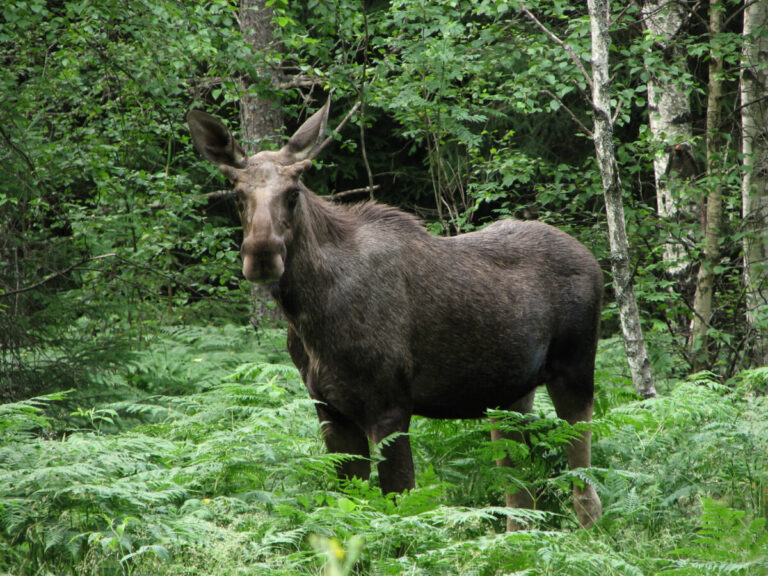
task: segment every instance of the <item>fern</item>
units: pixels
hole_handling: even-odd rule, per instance
[[[196,509],[184,505],[194,492],[239,491],[265,482],[278,471],[277,463],[291,467],[291,460],[300,462],[290,473],[315,477],[322,469],[329,473],[333,466],[306,455],[305,447],[280,447],[271,458],[264,455],[285,436],[287,411],[312,411],[312,403],[304,398],[300,403],[279,404],[271,394],[277,385],[282,391],[278,399],[284,399],[288,389],[275,380],[281,372],[295,376],[295,372],[271,370],[271,381],[242,385],[235,391],[230,380],[214,386],[208,391],[179,400],[165,396],[148,397],[137,404],[123,403],[116,408],[78,411],[78,417],[107,413],[112,420],[119,412],[131,415],[152,413],[158,422],[115,436],[87,431],[72,432],[62,441],[36,440],[40,449],[19,451],[13,443],[0,446],[0,501],[0,525],[3,535],[14,541],[24,534],[31,546],[30,560],[44,566],[73,560],[90,562],[101,549],[106,563],[144,562],[147,555],[167,559],[167,543],[178,545],[198,543],[204,535],[221,531],[208,521],[218,516],[207,505]],[[3,406],[5,413],[24,414],[36,425],[47,423],[36,403],[28,402],[19,406]],[[231,427],[236,420],[242,426],[233,439]],[[274,462],[277,470],[266,473],[264,463]],[[293,449],[293,459],[286,458],[286,451]],[[212,512],[208,519],[201,511]],[[142,522],[129,520],[141,516]]]
[[[766,530],[766,518],[748,519],[745,511],[732,509],[721,502],[706,497],[703,501],[699,529],[690,545],[676,550],[675,554],[684,557],[675,561],[676,566],[661,572],[668,575],[684,576],[703,573],[717,575],[747,575],[768,573],[768,530]]]
[[[670,385],[670,391],[654,401],[637,401],[615,358],[601,359],[598,415],[593,423],[593,469],[568,471],[562,447],[583,430],[558,420],[546,393],[538,394],[532,418],[497,412],[502,427],[531,435],[530,446],[490,442],[488,421],[438,421],[415,418],[410,435],[417,471],[417,488],[394,498],[380,493],[375,468],[370,480],[337,481],[334,470],[348,456],[326,453],[312,402],[282,349],[281,333],[264,333],[261,348],[243,328],[175,328],[163,331],[122,370],[67,395],[0,407],[5,434],[0,437],[0,573],[121,573],[170,575],[255,573],[269,575],[314,575],[333,570],[375,575],[526,574],[764,574],[766,490],[768,483],[768,410],[759,369],[724,384],[707,372]],[[573,481],[593,483],[603,499],[604,519],[591,531],[572,531],[570,486]],[[534,485],[541,511],[509,510],[500,506],[510,483]],[[499,471],[492,459],[512,451],[519,468]],[[528,524],[529,531],[505,534],[506,516]],[[363,543],[353,569],[346,563],[352,542]]]
[[[295,378],[299,376],[298,370],[293,366],[282,364],[277,364],[257,362],[252,362],[241,365],[234,371],[223,379],[225,381],[250,381],[278,377],[288,378],[292,377]]]
[[[50,404],[65,399],[73,390],[58,392],[12,403],[0,404],[0,438],[4,438],[4,444],[16,441],[21,441],[32,438],[45,429],[51,429],[51,419],[44,413]]]
[[[734,380],[743,395],[750,397],[754,397],[759,395],[764,397],[768,391],[768,366],[763,366],[747,370],[736,376]]]

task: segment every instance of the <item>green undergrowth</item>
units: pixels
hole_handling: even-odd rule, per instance
[[[342,456],[326,454],[312,403],[284,350],[284,331],[254,331],[233,327],[175,327],[159,333],[116,372],[94,376],[79,389],[0,406],[0,574],[246,575],[399,574],[428,575],[638,575],[768,574],[768,404],[765,397],[768,369],[751,370],[726,383],[706,372],[663,384],[659,399],[639,402],[633,395],[612,342],[603,344],[599,359],[592,470],[568,472],[562,446],[581,430],[558,420],[544,391],[538,395],[532,418],[497,412],[502,426],[528,433],[530,446],[490,443],[488,423],[415,419],[411,432],[417,470],[417,488],[395,499],[381,495],[375,473],[370,481],[338,482],[333,471]],[[604,518],[588,532],[576,528],[569,488],[572,481],[594,483],[603,501]],[[528,489],[538,504],[536,511],[511,511],[502,506],[505,489]],[[497,469],[492,461],[507,451],[519,466],[513,471]],[[529,529],[515,533],[503,532],[509,514]]]

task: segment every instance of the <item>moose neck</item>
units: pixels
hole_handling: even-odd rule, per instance
[[[297,249],[304,249],[312,251],[320,250],[324,247],[339,245],[347,240],[354,227],[354,223],[348,216],[348,212],[342,207],[320,197],[306,187],[303,183],[299,182],[301,192],[294,217],[294,243]]]
[[[320,302],[324,301],[324,294],[337,280],[334,255],[350,240],[355,228],[355,222],[346,209],[320,197],[300,183],[301,191],[294,214],[292,239],[288,245],[283,276],[273,290],[273,295],[291,322],[296,323],[303,311],[310,308],[305,304],[309,301]]]

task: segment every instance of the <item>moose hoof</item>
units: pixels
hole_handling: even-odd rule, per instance
[[[602,506],[599,497],[592,486],[587,486],[582,493],[574,497],[574,505],[577,519],[581,527],[585,529],[590,528],[602,515]]]
[[[535,509],[534,501],[531,495],[527,490],[523,489],[515,493],[506,493],[506,504],[509,509]],[[523,520],[518,520],[512,516],[508,516],[506,524],[506,532],[515,532],[528,529],[530,525]]]
[[[516,532],[525,530],[529,527],[525,524],[512,518],[508,517],[506,524],[506,532]]]

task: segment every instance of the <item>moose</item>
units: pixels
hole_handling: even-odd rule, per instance
[[[603,285],[602,269],[588,249],[568,234],[541,222],[504,219],[477,231],[442,238],[430,234],[415,216],[381,203],[340,204],[315,194],[301,180],[325,136],[331,100],[306,120],[281,149],[248,156],[220,119],[196,109],[186,116],[196,149],[231,181],[239,207],[243,229],[241,253],[243,275],[249,282],[266,284],[288,322],[288,350],[315,404],[327,450],[350,455],[338,467],[339,476],[367,479],[370,474],[370,442],[381,446],[378,479],[383,493],[400,492],[415,487],[415,474],[408,432],[412,414],[433,418],[478,418],[495,408],[530,413],[537,386],[546,385],[558,416],[572,424],[592,420],[594,371]],[[577,521],[586,529],[601,516],[601,503],[593,485],[574,483],[573,494]],[[570,469],[590,467],[591,435],[588,430],[566,448]],[[531,496],[524,491],[505,496],[509,507],[532,507]],[[491,438],[524,441],[520,434],[493,429]],[[510,458],[502,458],[498,465],[512,465]],[[509,517],[508,530],[520,527]]]

